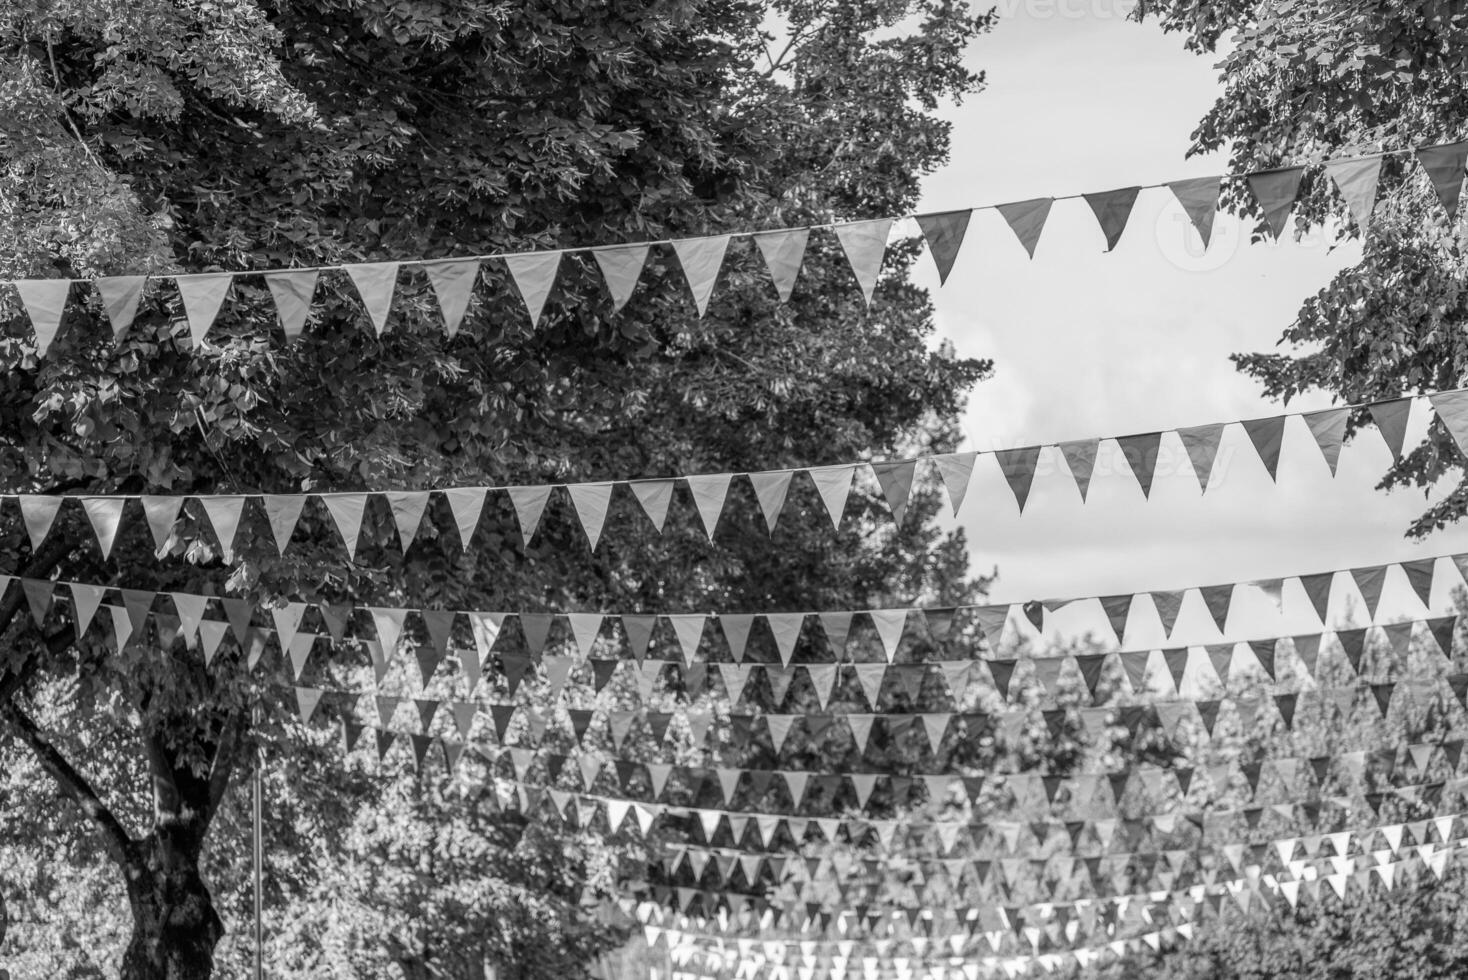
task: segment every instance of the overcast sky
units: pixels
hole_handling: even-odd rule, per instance
[[[1360,257],[1353,243],[1331,250],[1323,240],[1253,246],[1233,218],[1220,215],[1213,246],[1204,256],[1188,246],[1186,220],[1166,189],[1144,191],[1117,250],[1109,254],[1089,208],[1080,200],[1057,202],[1032,262],[994,211],[976,213],[949,284],[941,288],[925,259],[919,273],[934,292],[940,333],[966,355],[994,358],[995,377],[976,388],[965,419],[968,449],[984,450],[1096,435],[1123,434],[1282,412],[1227,360],[1232,352],[1272,349],[1302,300]],[[1288,429],[1276,486],[1235,426],[1226,433],[1214,485],[1204,497],[1186,464],[1165,455],[1149,502],[1128,475],[1105,476],[1104,458],[1084,506],[1066,470],[1042,469],[1023,517],[994,466],[980,466],[959,520],[969,531],[976,569],[1000,568],[995,599],[1102,594],[1270,577],[1468,549],[1468,527],[1418,543],[1404,539],[1404,527],[1425,506],[1421,492],[1380,493],[1372,488],[1390,459],[1382,442],[1369,432],[1345,449],[1334,481],[1298,419]],[[1220,157],[1184,159],[1190,133],[1219,90],[1211,59],[1188,54],[1177,36],[1125,21],[1115,0],[1003,0],[1001,23],[971,51],[972,64],[988,72],[989,89],[946,113],[954,124],[952,164],[928,178],[920,210],[931,211],[1112,188],[1222,172]],[[1404,582],[1393,580],[1382,612],[1411,611]],[[1293,402],[1288,410],[1327,407],[1328,397]],[[1425,428],[1426,410],[1417,412],[1409,439]]]

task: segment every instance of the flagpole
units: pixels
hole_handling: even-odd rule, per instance
[[[263,790],[261,774],[263,755],[257,745],[252,776],[253,884],[254,942],[254,980],[263,980],[263,907],[262,884],[263,880],[262,805]]]

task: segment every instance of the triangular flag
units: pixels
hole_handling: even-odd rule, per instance
[[[512,279],[526,307],[533,327],[539,324],[545,305],[555,283],[562,255],[560,251],[524,253],[502,256]]]
[[[106,588],[78,583],[71,583],[70,588],[75,619],[74,630],[76,637],[80,638],[87,630],[106,593]],[[190,636],[194,630],[185,630]]]
[[[1388,565],[1378,565],[1369,567],[1351,569],[1351,574],[1365,601],[1369,619],[1374,620],[1383,590]]]
[[[1184,210],[1201,239],[1205,249],[1210,245],[1220,190],[1221,180],[1218,176],[1208,176],[1172,182],[1168,186]]]
[[[900,460],[871,463],[873,470],[890,508],[895,522],[901,525],[906,510],[915,474],[916,460]]]
[[[1220,633],[1226,633],[1226,625],[1231,605],[1234,588],[1232,584],[1199,587],[1199,592],[1206,606]]]
[[[1150,491],[1155,474],[1159,452],[1161,436],[1161,432],[1155,432],[1121,437],[1116,440],[1122,457],[1127,463],[1138,482],[1145,498],[1150,498]]]
[[[373,324],[375,332],[380,337],[385,331],[396,285],[399,264],[394,262],[352,264],[344,266],[359,294]]]
[[[551,487],[543,485],[538,486],[514,486],[506,488],[511,500],[524,541],[528,544],[538,526],[550,495]]]
[[[730,239],[728,235],[676,240],[671,243],[684,272],[700,317],[705,315]]]
[[[774,637],[782,665],[789,666],[804,622],[804,613],[786,613],[782,614],[770,613],[763,615]]]
[[[342,538],[349,557],[354,559],[367,500],[366,494],[358,493],[326,493],[319,497],[327,508]]]
[[[601,535],[609,506],[613,484],[609,483],[589,483],[585,484],[568,484],[567,488],[589,542],[590,549],[594,551]]]
[[[38,627],[43,625],[53,603],[54,590],[57,583],[49,580],[41,579],[22,578],[21,583],[23,592],[33,619]]]
[[[1097,454],[1098,440],[1088,440],[1072,441],[1059,444],[1058,448],[1074,479],[1083,502],[1085,502]]]
[[[660,534],[663,529],[671,500],[674,484],[674,480],[646,480],[632,481],[629,486],[645,512]]]
[[[1350,413],[1350,408],[1337,408],[1304,414],[1304,420],[1321,451],[1332,476],[1336,475],[1338,461],[1345,435],[1346,426]]]
[[[1212,471],[1219,447],[1224,426],[1220,424],[1210,424],[1200,426],[1178,429],[1177,433],[1188,455],[1200,485],[1200,490],[1206,491],[1211,478]]]
[[[1300,575],[1299,579],[1322,624],[1327,625],[1328,608],[1331,585],[1335,573],[1328,572],[1311,575]]]
[[[1372,418],[1394,459],[1401,459],[1412,403],[1410,397],[1374,403],[1368,406]]]
[[[1436,559],[1428,558],[1405,561],[1401,562],[1401,566],[1411,587],[1425,609],[1431,609],[1431,593],[1435,573]]]
[[[210,274],[184,275],[175,276],[175,280],[190,328],[191,335],[195,344],[201,344],[207,332],[213,324],[234,280],[230,274]]]
[[[447,336],[454,337],[457,333],[468,308],[478,276],[479,264],[478,260],[466,259],[462,260],[443,260],[424,263],[423,267],[431,283],[443,317]]]
[[[322,697],[323,691],[313,688],[297,686],[294,688],[297,700],[299,717],[302,724],[309,724]]]
[[[48,535],[63,502],[63,498],[59,496],[28,495],[20,494],[17,499],[33,552],[39,549]]]
[[[950,499],[953,512],[955,517],[964,500],[970,481],[977,454],[973,453],[960,453],[939,455],[933,458]]]
[[[649,252],[649,246],[643,243],[592,248],[591,253],[602,273],[616,311],[620,311],[631,298],[646,262]]]
[[[312,302],[319,278],[319,272],[314,269],[268,272],[264,277],[275,304],[278,317],[288,342],[294,342],[302,333],[310,313]]]
[[[888,663],[892,663],[901,640],[906,624],[908,611],[904,609],[888,609],[884,610],[869,610],[868,612],[879,635]]]
[[[550,631],[556,618],[555,614],[521,612],[518,617],[527,648],[531,657],[539,657],[548,642]]]
[[[1242,425],[1272,480],[1276,479],[1286,417],[1277,416],[1242,421]]]
[[[621,619],[624,633],[627,639],[628,646],[635,659],[640,662],[646,656],[656,622],[656,616],[623,615]]]
[[[127,498],[119,497],[82,497],[82,504],[96,535],[103,558],[108,558],[115,542],[124,506]]]
[[[1114,596],[1100,597],[1099,601],[1105,613],[1118,643],[1123,641],[1134,596],[1128,593]]]
[[[966,209],[916,216],[916,220],[926,241],[940,278],[940,285],[945,284],[963,241],[972,215],[972,209]]]
[[[442,492],[454,516],[460,540],[461,548],[468,549],[485,505],[487,491],[483,488],[453,488]]]
[[[1160,621],[1163,627],[1165,636],[1170,637],[1178,617],[1184,595],[1184,591],[1168,591],[1166,592],[1152,592],[1151,596],[1158,613]]]
[[[34,330],[38,357],[44,357],[50,345],[60,330],[72,281],[66,278],[43,279],[17,280],[13,282]]]
[[[299,602],[291,602],[282,607],[272,608],[271,612],[279,644],[282,650],[287,650],[299,631],[302,618],[307,607],[305,603]]]
[[[219,540],[224,560],[230,563],[233,559],[233,544],[243,513],[245,497],[241,495],[212,495],[197,498],[202,506]]]
[[[1015,449],[994,451],[993,455],[1012,491],[1022,514],[1031,488],[1041,447],[1027,447]]]
[[[1083,197],[1094,213],[1106,239],[1108,252],[1114,249],[1125,228],[1139,192],[1140,187],[1128,187],[1103,192],[1084,194]]]
[[[1453,439],[1462,454],[1468,457],[1468,390],[1436,393],[1429,395],[1429,400],[1435,412]]]
[[[732,474],[712,474],[685,478],[708,537],[711,542],[716,526],[723,509],[728,489],[732,480]]]
[[[1450,224],[1456,222],[1466,163],[1468,159],[1468,140],[1456,143],[1417,149],[1417,156],[1447,214]]]
[[[401,548],[405,553],[415,538],[430,499],[430,494],[426,491],[390,491],[383,494],[389,505],[399,534]]]
[[[1335,183],[1362,234],[1367,231],[1375,204],[1382,161],[1381,156],[1371,156],[1326,161],[1323,168]]]
[[[736,662],[742,662],[751,628],[755,617],[748,614],[724,614],[719,617],[719,625],[725,636],[727,643]]]
[[[395,658],[406,617],[407,610],[369,607],[368,611],[373,620],[376,631],[376,638],[382,649],[382,654],[385,663],[390,662]]]
[[[828,643],[837,660],[844,659],[846,644],[852,620],[852,612],[823,612],[818,615]]]
[[[103,307],[112,327],[114,343],[132,326],[147,280],[146,276],[99,277],[93,283],[101,299]]]
[[[802,265],[810,230],[804,227],[756,234],[752,236],[754,241],[765,261],[781,302],[789,302],[795,282]]]
[[[1286,228],[1290,212],[1293,208],[1304,172],[1304,167],[1290,167],[1249,174],[1247,178],[1249,187],[1259,204],[1265,222],[1273,238],[1277,240]]]
[[[870,305],[884,255],[892,222],[892,218],[881,218],[866,221],[838,224],[834,229],[866,301]]]
[[[807,471],[817,487],[821,498],[832,521],[833,527],[839,528],[853,480],[855,469],[854,465],[841,465],[811,468]]]
[[[747,474],[755,493],[769,532],[772,533],[784,506],[794,471],[790,470],[776,470]]]
[[[1036,246],[1053,203],[1053,198],[1038,198],[1025,201],[998,205],[997,209],[1026,250],[1029,256],[1033,258]]]
[[[170,538],[184,499],[176,496],[155,496],[145,495],[140,498],[156,549],[160,554]]]
[[[886,663],[858,663],[853,665],[858,681],[870,705],[874,709],[878,708],[881,685],[886,673],[887,667]]]
[[[702,614],[683,614],[679,615],[670,615],[666,617],[672,624],[684,657],[685,664],[693,663],[704,629],[706,616]]]
[[[306,501],[305,495],[272,495],[268,494],[261,497],[270,526],[280,554],[283,555],[289,543]]]

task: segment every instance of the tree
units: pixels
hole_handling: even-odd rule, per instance
[[[959,56],[991,18],[941,2],[556,4],[324,3],[19,3],[0,13],[5,85],[0,91],[4,271],[15,278],[258,269],[584,245],[899,212],[913,204],[918,178],[947,156],[947,130],[931,109],[980,86]],[[708,318],[695,318],[670,251],[658,246],[630,305],[615,313],[585,256],[568,257],[543,322],[536,324],[493,264],[457,337],[447,337],[422,273],[405,272],[386,332],[374,337],[344,276],[324,275],[306,334],[286,345],[260,280],[241,279],[203,344],[190,338],[171,287],[151,288],[132,326],[116,340],[92,292],[75,290],[62,332],[39,358],[27,319],[12,305],[0,346],[7,382],[0,396],[0,486],[11,494],[287,492],[524,483],[829,462],[906,446],[949,448],[962,395],[988,368],[927,347],[931,311],[905,276],[915,250],[894,249],[872,314],[865,311],[835,244],[818,236],[791,305],[776,306],[755,254],[732,255]],[[440,499],[405,556],[388,513],[374,504],[351,562],[325,513],[308,508],[284,556],[252,504],[234,542],[220,542],[200,507],[190,503],[161,544],[132,512],[106,557],[77,506],[64,506],[43,546],[33,547],[13,503],[3,510],[0,547],[14,573],[135,589],[244,597],[262,611],[289,599],[461,608],[670,607],[718,602],[758,608],[964,591],[943,577],[963,563],[961,537],[938,547],[931,500],[898,530],[864,540],[879,498],[862,492],[841,535],[788,519],[773,548],[735,511],[710,546],[686,507],[651,545],[628,500],[614,508],[606,542],[590,558],[564,501],[532,542],[521,541],[506,500],[493,499],[472,542],[459,543]],[[170,625],[166,599],[118,650],[101,623],[79,636],[59,604],[30,626],[20,588],[0,599],[0,726],[74,804],[126,885],[132,922],[122,977],[208,977],[224,924],[200,873],[216,820],[229,819],[230,788],[259,744],[286,737],[272,663],[252,674],[233,643],[211,665]],[[760,28],[770,11],[789,21],[790,44],[775,55]],[[118,747],[104,765],[75,751],[92,734]],[[75,682],[51,721],[46,698],[56,677]],[[819,516],[813,489],[794,493],[792,511]],[[882,41],[869,35],[912,18],[917,28]]]
[[[1195,52],[1213,52],[1225,39],[1230,45],[1220,64],[1223,93],[1193,133],[1193,153],[1228,147],[1234,174],[1373,151],[1400,151],[1457,141],[1468,134],[1463,84],[1468,64],[1468,15],[1457,5],[1424,0],[1401,3],[1322,0],[1285,4],[1248,2],[1149,2],[1138,7],[1139,17],[1155,16],[1165,30],[1181,32]],[[1280,339],[1293,353],[1246,353],[1234,357],[1239,369],[1260,381],[1268,395],[1288,399],[1303,391],[1322,390],[1354,403],[1459,387],[1468,365],[1468,356],[1459,340],[1468,310],[1461,285],[1464,271],[1462,223],[1457,213],[1448,214],[1412,155],[1400,152],[1384,159],[1380,199],[1367,232],[1347,223],[1339,234],[1362,236],[1363,261],[1342,273],[1305,304]],[[1462,465],[1463,456],[1442,426],[1435,423],[1425,441],[1405,454],[1384,477],[1381,486],[1430,485]],[[1297,226],[1347,216],[1340,197],[1316,165],[1308,169],[1295,218]],[[1456,520],[1468,510],[1468,485],[1461,484],[1410,528],[1419,535]],[[1245,213],[1258,213],[1246,190],[1236,184],[1226,198]],[[1446,189],[1456,198],[1462,177]]]

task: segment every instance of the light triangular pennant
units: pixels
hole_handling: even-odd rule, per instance
[[[1272,480],[1276,480],[1286,417],[1277,416],[1242,421],[1242,425]]]
[[[1326,161],[1323,168],[1336,185],[1362,234],[1367,231],[1376,199],[1382,160],[1380,156],[1372,156]]]
[[[48,535],[63,502],[63,498],[59,496],[27,495],[23,494],[18,496],[18,502],[33,552],[39,549]]]
[[[201,344],[207,332],[213,324],[231,287],[233,276],[226,274],[198,274],[194,275],[178,275],[175,279],[194,343]]]
[[[262,500],[270,526],[280,554],[283,555],[288,545],[305,504],[305,495],[267,495],[262,496]]]
[[[995,451],[992,456],[998,464],[1016,499],[1019,509],[1022,513],[1031,488],[1041,447],[1026,447],[1016,449]]]
[[[479,262],[475,259],[462,260],[443,260],[424,263],[423,267],[428,276],[443,317],[446,335],[454,338],[467,312],[479,274]]]
[[[356,289],[372,322],[376,335],[380,336],[385,332],[395,290],[400,264],[393,262],[353,264],[343,266]]]
[[[1098,440],[1091,439],[1061,443],[1057,446],[1077,485],[1082,501],[1086,499],[1098,449]]]
[[[376,638],[381,648],[384,663],[390,663],[397,655],[400,638],[406,618],[407,610],[387,608],[369,607],[368,611],[373,620],[376,631]]]
[[[161,555],[171,536],[184,499],[177,496],[154,496],[146,495],[140,498],[157,553]]]
[[[835,657],[839,660],[844,658],[846,646],[853,615],[851,612],[838,611],[820,613],[819,617],[823,631]]]
[[[870,305],[884,256],[892,222],[891,218],[880,218],[867,221],[839,224],[834,229],[864,296],[866,303]]]
[[[1435,412],[1453,439],[1462,454],[1468,457],[1468,390],[1450,392],[1436,393],[1429,396],[1429,400]]]
[[[683,270],[700,317],[705,315],[715,285],[729,244],[730,235],[675,240],[671,243]]]
[[[132,326],[147,280],[145,276],[98,277],[94,284],[112,328],[114,343]]]
[[[640,480],[631,482],[629,486],[648,517],[660,534],[663,530],[670,504],[674,485],[674,480]]]
[[[869,714],[849,713],[845,717],[859,751],[864,754],[868,746],[875,716]],[[876,703],[876,689],[868,687],[867,680],[862,678],[863,689],[867,691],[869,699],[874,707]],[[877,664],[858,665],[858,675],[862,675],[862,668],[876,668],[880,671],[885,671],[885,665]],[[876,688],[880,688],[882,673],[875,674],[876,680]]]
[[[879,635],[888,664],[892,663],[901,642],[907,619],[907,609],[887,609],[885,610],[869,610],[868,612]]]
[[[781,662],[785,666],[789,665],[796,647],[804,621],[804,613],[768,613],[764,617],[774,637]]]
[[[1320,449],[1332,476],[1336,475],[1339,458],[1350,413],[1349,408],[1337,408],[1304,414],[1303,419]]]
[[[319,497],[327,508],[341,536],[350,558],[354,560],[366,505],[367,495],[358,493],[327,493]]]
[[[1304,167],[1288,167],[1279,169],[1249,174],[1247,180],[1250,189],[1259,204],[1266,225],[1272,237],[1277,240],[1286,229],[1290,213],[1293,208],[1304,172]]]
[[[560,251],[509,254],[503,257],[511,278],[527,309],[532,326],[538,326],[546,303],[555,283],[562,255]]]
[[[1205,492],[1209,484],[1224,428],[1223,424],[1209,424],[1176,430],[1189,458],[1199,482],[1201,490]]]
[[[808,472],[816,486],[834,527],[839,529],[840,523],[854,477],[855,465],[841,465],[809,468]]]
[[[543,485],[536,486],[513,486],[506,489],[511,500],[524,541],[528,543],[535,533],[549,498],[551,487]]]
[[[777,470],[747,474],[755,493],[769,532],[772,533],[783,509],[794,472],[790,470]]]
[[[1394,459],[1401,459],[1412,403],[1412,398],[1404,398],[1374,403],[1368,406],[1372,418]]]
[[[275,304],[278,317],[288,342],[293,342],[302,334],[309,315],[320,273],[315,268],[267,273],[264,277]]]
[[[955,517],[965,498],[977,456],[976,453],[942,454],[933,458],[949,497]]]
[[[76,637],[80,638],[87,630],[105,596],[107,590],[103,587],[71,582],[70,587],[75,620],[74,629]],[[194,631],[186,629],[186,633],[190,634]]]
[[[602,626],[604,616],[598,613],[572,613],[567,616],[577,648],[583,657],[589,657]]]
[[[61,327],[71,284],[71,279],[48,279],[17,280],[13,282],[34,331],[38,357],[44,357]]]
[[[585,484],[568,484],[567,489],[589,542],[590,549],[594,552],[603,529],[610,502],[613,483],[587,483]]]
[[[686,665],[693,663],[703,634],[706,616],[702,614],[667,615],[673,627]]]
[[[877,480],[891,510],[894,521],[900,525],[904,518],[915,475],[916,460],[900,460],[894,461],[875,462],[871,464]]]
[[[751,628],[755,617],[748,614],[724,614],[719,617],[719,623],[735,661],[742,663],[744,656]]]
[[[649,252],[649,245],[642,243],[598,247],[590,250],[601,272],[614,304],[614,310],[619,311],[629,302],[644,268]]]
[[[454,516],[462,548],[467,550],[477,527],[486,501],[487,491],[483,488],[468,487],[450,489],[442,492],[450,507],[451,512]]]
[[[82,504],[95,533],[104,559],[109,557],[115,541],[126,499],[122,497],[82,497]]]
[[[1053,204],[1053,198],[1039,198],[1025,201],[998,205],[997,209],[1026,250],[1029,256],[1033,258],[1036,247],[1049,213]]]
[[[1168,185],[1199,235],[1206,250],[1210,244],[1222,180],[1217,176],[1206,176],[1173,182]]]
[[[807,664],[805,668],[817,697],[818,704],[821,710],[825,711],[834,690],[839,668],[838,664]]]
[[[1468,160],[1468,141],[1418,149],[1416,154],[1446,212],[1450,223],[1456,222],[1465,170],[1465,164]]]
[[[401,548],[405,553],[415,538],[430,499],[430,494],[426,491],[390,491],[383,494],[389,505],[399,534]]]
[[[1108,252],[1114,249],[1124,231],[1135,202],[1140,191],[1140,187],[1126,187],[1103,192],[1084,194],[1083,197],[1093,212],[1106,239]]]
[[[184,636],[189,637],[197,633],[209,601],[208,596],[179,593],[169,593],[180,620],[180,629]]]
[[[870,705],[874,710],[878,708],[881,685],[886,674],[887,667],[886,663],[859,663],[852,665],[859,683]]]
[[[1155,432],[1121,437],[1116,440],[1121,457],[1125,460],[1137,480],[1145,498],[1149,498],[1158,460],[1161,436],[1161,432]]]
[[[243,513],[245,497],[241,495],[216,495],[197,498],[202,506],[219,540],[224,561],[229,562],[233,561],[233,545]]]
[[[713,475],[690,476],[686,479],[700,517],[709,540],[712,541],[716,526],[723,509],[728,489],[732,480],[732,474],[711,474]]]
[[[789,302],[795,282],[802,265],[810,231],[805,227],[754,234],[753,239],[765,261],[781,302]]]
[[[940,285],[945,284],[964,239],[972,214],[971,209],[953,211],[915,216],[927,244],[940,278]]]

